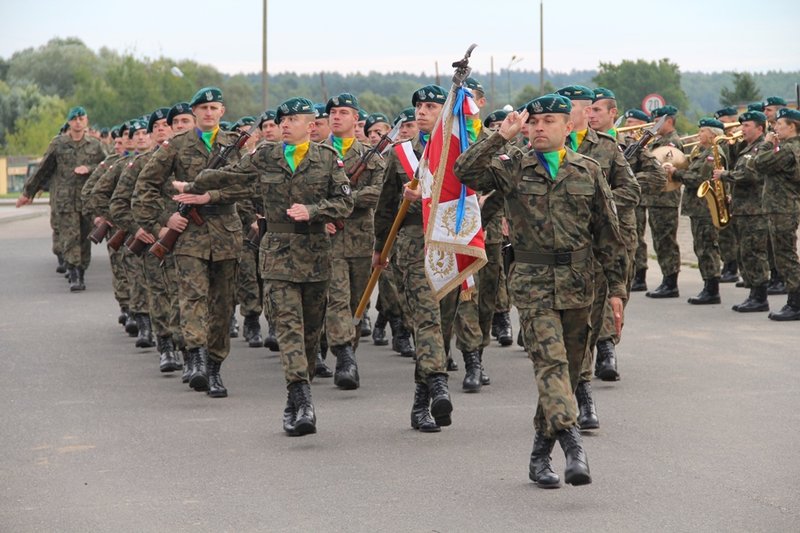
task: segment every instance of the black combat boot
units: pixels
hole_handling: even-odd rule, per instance
[[[189,383],[191,376],[193,372],[193,360],[190,352],[184,347],[181,351],[183,359],[183,372],[181,377],[182,383]]]
[[[128,308],[124,306],[120,306],[120,314],[118,317],[118,323],[124,327],[128,319]]]
[[[787,294],[787,289],[783,280],[777,269],[771,269],[771,277],[768,286],[768,295],[780,295]]]
[[[275,332],[275,328],[274,324],[271,320],[268,325],[268,331],[267,335],[264,340],[264,347],[269,349],[270,351],[275,352],[279,351],[279,347]]]
[[[466,392],[479,392],[482,386],[481,379],[481,371],[478,351],[466,351],[462,353],[465,366],[465,375],[462,384],[462,389]]]
[[[154,342],[149,314],[143,313],[137,313],[135,316],[138,328],[138,336],[135,345],[138,348],[148,348],[154,346]]]
[[[228,392],[221,379],[220,371],[222,362],[209,357],[207,363],[208,395],[213,398],[223,398],[228,396]]]
[[[697,305],[720,304],[721,300],[719,292],[719,278],[712,278],[704,281],[704,288],[696,297],[692,297],[687,300],[689,304]]]
[[[360,322],[360,337],[369,337],[372,333],[372,328],[371,319],[365,314]]]
[[[67,271],[67,267],[64,258],[62,254],[57,254],[57,265],[56,272],[60,274],[65,274]]]
[[[520,328],[520,329],[517,336],[516,342],[518,346],[525,348],[521,327]]]
[[[497,335],[497,339],[501,346],[510,346],[514,341],[509,310],[501,313],[497,313],[498,318]]]
[[[85,290],[85,286],[80,278],[81,278],[81,272],[78,267],[68,265],[67,271],[69,287],[71,292],[81,291]]]
[[[543,488],[558,488],[560,484],[560,478],[553,470],[551,464],[551,454],[555,444],[555,439],[548,439],[542,431],[537,431],[535,435],[529,466],[529,478],[539,486]]]
[[[289,436],[297,436],[295,432],[295,424],[297,413],[296,409],[294,406],[291,389],[287,389],[287,402],[282,416],[283,429]]]
[[[635,275],[631,287],[631,292],[642,292],[647,290],[646,277],[647,269],[640,269],[635,272]]]
[[[230,320],[229,327],[229,338],[237,338],[239,335],[239,330],[238,332],[239,327],[237,318],[234,310]]]
[[[738,270],[738,264],[736,260],[728,262],[724,264],[719,281],[721,283],[734,283],[739,281]]]
[[[378,346],[384,346],[388,345],[388,340],[386,337],[386,326],[388,322],[387,317],[383,313],[379,313],[373,328],[372,335],[373,343]]]
[[[596,345],[597,352],[596,353],[595,376],[604,381],[616,381],[620,378],[617,368],[617,362],[614,342],[610,339],[598,341]]]
[[[792,292],[788,294],[787,304],[778,312],[771,312],[768,316],[771,320],[780,321],[789,321],[800,320],[800,291]]]
[[[449,394],[447,380],[447,374],[439,373],[430,375],[427,379],[427,383],[431,400],[431,413],[437,425],[442,427],[451,425],[451,413],[453,409],[452,403]]]
[[[126,321],[124,327],[126,332],[130,337],[134,337],[138,335],[139,328],[135,318],[135,315],[129,311],[127,315]]]
[[[192,372],[189,379],[189,386],[196,391],[208,391],[207,353],[205,348],[194,348],[189,350],[190,356],[192,359]]]
[[[314,407],[312,401],[310,384],[306,382],[296,382],[289,385],[289,390],[292,403],[295,410],[294,432],[291,436],[302,436],[308,434],[316,433],[316,419]]]
[[[565,474],[565,483],[577,486],[591,483],[591,479],[588,462],[582,443],[582,438],[577,426],[557,432],[557,437],[564,453],[566,461]]]
[[[337,359],[336,368],[334,376],[334,384],[338,387],[344,390],[353,390],[359,388],[360,382],[358,370],[353,349],[351,345],[347,344],[348,345],[332,346],[331,351]]]
[[[758,287],[751,288],[748,297],[743,303],[732,306],[732,310],[739,312],[764,312],[769,311],[769,305],[767,295],[767,285],[765,284]]]
[[[679,292],[677,282],[678,272],[664,277],[661,284],[654,290],[646,292],[645,296],[652,298],[672,298],[679,297]]]
[[[414,358],[416,354],[410,340],[411,334],[404,326],[400,317],[389,319],[397,323],[392,327],[393,333],[392,345],[394,351],[398,352],[403,357],[409,357]]]
[[[256,348],[263,346],[263,340],[261,335],[260,318],[260,314],[256,313],[251,313],[245,317],[243,325],[243,335],[248,344],[249,347]]]
[[[483,347],[479,351],[479,360],[481,371],[481,382],[482,386],[487,386],[491,384],[491,380],[487,373],[485,372],[485,368],[483,362]]]
[[[326,363],[321,351],[317,353],[315,367],[315,377],[325,378],[329,378],[334,376],[334,374],[331,370]]]
[[[585,381],[578,384],[575,394],[579,411],[578,420],[578,424],[581,430],[599,429],[599,422],[593,401],[590,381]]]
[[[172,372],[181,369],[181,365],[178,361],[175,354],[175,348],[173,344],[171,336],[159,336],[157,339],[157,345],[160,356],[160,371],[163,373]]]
[[[441,428],[433,418],[430,412],[430,393],[426,384],[417,383],[415,389],[414,402],[413,400],[411,415],[411,427],[422,432],[440,432]]]
[[[457,363],[450,354],[450,345],[445,346],[446,360],[446,368],[448,372],[455,372],[459,370],[459,367]]]

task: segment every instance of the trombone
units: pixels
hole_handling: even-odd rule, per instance
[[[633,137],[637,140],[642,136],[644,128],[649,128],[653,126],[656,122],[651,122],[633,126],[628,126],[617,128],[616,129],[617,134],[631,133]]]
[[[680,137],[680,141],[684,143],[684,148],[690,147],[699,143],[695,141],[689,143],[684,142],[695,138],[700,134],[696,133],[691,135]],[[738,127],[741,125],[739,122],[733,122],[729,123],[724,123],[724,130],[726,131],[731,128]]]
[[[743,136],[743,131],[737,131],[732,134],[728,136],[722,135],[719,136],[714,139],[714,145],[724,140],[728,142],[728,144],[733,145],[737,143]],[[684,149],[691,148],[699,144],[699,141],[695,141],[695,142],[684,144]]]

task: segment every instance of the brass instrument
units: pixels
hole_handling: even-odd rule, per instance
[[[730,222],[729,204],[722,179],[713,179],[702,182],[697,192],[697,197],[706,199],[714,226],[719,229],[725,228]],[[719,151],[719,143],[724,140],[728,140],[728,137],[721,135],[714,139],[712,147],[715,171],[724,169]]]
[[[618,135],[627,133],[631,135],[636,141],[641,138],[644,129],[651,127],[656,123],[654,122],[651,122],[633,126],[628,126],[617,128],[616,129]]]
[[[684,147],[693,146],[698,143],[694,142],[690,143],[685,143],[687,140],[696,138],[700,134],[698,133],[681,137],[680,136],[680,140],[684,145]],[[738,127],[742,125],[738,122],[733,122],[729,123],[724,123],[724,130],[727,131],[728,129]]]
[[[735,144],[742,139],[743,135],[743,131],[735,131],[732,135],[726,136],[719,136],[718,139],[725,139],[731,145]],[[684,149],[685,149],[699,145],[699,141],[695,141],[695,142],[684,144]]]
[[[653,155],[661,164],[670,163],[677,169],[684,169],[688,167],[689,162],[687,157],[679,148],[672,146],[661,146],[652,150]],[[674,181],[669,176],[663,192],[670,192],[679,189],[681,185],[681,181]]]

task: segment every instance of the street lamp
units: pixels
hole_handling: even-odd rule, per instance
[[[508,86],[508,102],[511,103],[511,67],[517,64],[523,60],[523,57],[518,57],[513,54],[507,68]]]

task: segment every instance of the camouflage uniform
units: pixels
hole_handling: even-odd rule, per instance
[[[385,164],[380,156],[373,156],[369,161],[366,169],[360,176],[357,184],[352,186],[353,211],[331,237],[332,256],[331,273],[325,322],[325,327],[328,345],[332,347],[351,345],[356,349],[360,336],[353,324],[353,316],[365,289],[371,272],[371,263],[374,234],[374,210],[379,197]],[[356,139],[343,158],[345,169],[352,171],[356,168],[362,156],[369,148]],[[324,144],[332,148],[332,142],[329,138]]]
[[[690,156],[690,161],[688,169],[675,171],[673,178],[682,181],[685,189],[682,200],[681,209],[682,214],[690,217],[694,251],[697,257],[699,269],[703,280],[711,280],[720,276],[720,255],[718,241],[718,230],[713,224],[707,201],[703,198],[697,198],[697,190],[704,181],[711,179],[714,168],[714,159],[711,147],[700,149],[694,156]]]
[[[347,217],[354,208],[349,183],[335,151],[325,146],[311,143],[304,158],[293,172],[286,161],[281,143],[266,142],[232,168],[204,173],[202,177],[254,184],[259,189],[266,222],[266,230],[260,245],[259,264],[264,286],[264,302],[269,317],[274,322],[287,384],[310,381],[314,374],[316,353],[325,316],[325,303],[331,272],[332,247],[330,238],[325,229],[325,223]],[[311,219],[306,222],[293,222],[285,211],[295,203],[306,205]]]
[[[482,337],[482,349],[490,345],[492,319],[496,309],[503,267],[501,251],[503,241],[502,228],[502,221],[504,214],[504,197],[496,190],[492,195],[485,199],[481,212],[487,263],[479,272],[478,277],[479,295],[479,320]]]
[[[780,142],[777,150],[772,143],[764,142],[757,149],[757,155],[748,161],[746,166],[765,176],[765,183],[763,193],[763,207],[768,219],[770,239],[773,249],[775,265],[785,284],[790,295],[798,293],[800,289],[800,264],[797,253],[797,232],[800,221],[800,135]]]
[[[176,259],[181,329],[186,348],[192,350],[207,347],[210,359],[221,363],[230,351],[229,323],[234,307],[239,256],[242,246],[242,224],[237,214],[235,201],[249,197],[251,190],[243,185],[232,185],[222,180],[202,189],[191,183],[184,189],[185,193],[197,194],[210,193],[210,204],[196,207],[204,222],[201,226],[190,222],[177,241],[173,252]],[[171,215],[161,197],[172,189],[171,180],[192,182],[216,154],[236,140],[236,134],[219,130],[210,152],[194,129],[176,135],[164,143],[140,172],[135,188],[134,215],[141,226],[156,237]]]
[[[763,142],[763,135],[757,140],[740,148],[737,155],[735,168],[722,174],[722,179],[732,185],[731,222],[740,246],[740,268],[745,284],[751,287],[759,287],[768,283],[770,274],[767,253],[767,242],[769,238],[768,224],[762,204],[762,194],[764,186],[764,176],[747,167],[747,162],[755,156],[758,145]]]
[[[639,211],[637,218],[640,250],[637,251],[637,258],[643,262],[637,264],[637,268],[646,268],[647,251],[644,242],[644,227],[648,220],[648,215],[652,241],[663,277],[678,273],[680,269],[680,251],[677,239],[677,232],[679,220],[679,208],[681,200],[681,189],[671,191],[655,190],[642,191]],[[664,146],[673,146],[682,151],[683,147],[677,132],[672,132],[654,140],[651,144],[652,149]]]
[[[59,135],[52,140],[45,153],[37,170],[26,182],[23,188],[23,194],[29,198],[33,198],[45,181],[49,180],[51,204],[58,220],[56,226],[59,230],[60,248],[67,264],[85,271],[91,261],[91,243],[86,239],[93,228],[92,220],[82,214],[81,189],[90,175],[105,157],[99,140],[85,134],[80,141],[75,142],[67,135]],[[86,165],[89,170],[89,174],[79,175],[74,173],[75,167]]]
[[[425,249],[421,202],[412,202],[397,236],[393,269],[398,290],[408,313],[406,318],[413,327],[416,352],[415,381],[419,384],[426,384],[428,376],[436,374],[446,374],[446,358],[442,334],[440,308],[425,275]],[[379,253],[383,248],[396,215],[402,202],[403,185],[410,180],[393,150],[387,159],[382,189],[375,215],[375,239],[374,250]],[[413,151],[417,158],[421,158],[423,147],[416,136],[411,141]]]
[[[512,147],[510,154],[495,156],[505,141],[498,133],[472,146],[456,161],[455,172],[460,180],[472,188],[485,191],[497,189],[505,195],[509,227],[516,259],[509,276],[509,291],[512,302],[519,309],[525,346],[534,365],[539,393],[535,427],[551,439],[558,431],[571,428],[577,424],[577,411],[574,396],[582,363],[586,356],[590,330],[590,312],[594,289],[593,256],[606,268],[610,295],[624,299],[627,264],[625,246],[619,231],[611,191],[597,162],[568,149],[554,181],[532,151],[527,153]]]

